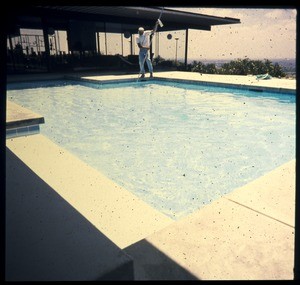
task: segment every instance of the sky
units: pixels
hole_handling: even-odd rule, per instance
[[[275,59],[296,58],[296,9],[257,9],[247,8],[243,9],[223,8],[178,8],[170,7],[173,9],[215,16],[236,18],[240,19],[241,23],[237,24],[216,26],[212,26],[211,31],[189,30],[189,45],[188,58],[211,59],[234,59],[247,57],[251,59]],[[184,57],[184,33],[182,33],[182,41],[178,40],[178,56]]]
[[[194,60],[209,60],[213,59],[222,60],[243,58],[256,59],[294,59],[296,56],[296,9],[280,9],[226,8],[206,8],[164,7],[171,9],[222,17],[238,18],[242,22],[239,24],[233,24],[216,26],[212,26],[211,31],[189,29],[189,40],[188,57],[189,61]],[[175,38],[179,38],[177,42],[177,60],[183,60],[185,53],[185,31],[175,31],[177,32],[161,32],[153,40],[153,49],[155,58],[159,54],[162,58],[174,60],[176,57],[176,42]],[[111,34],[107,37],[109,40],[107,45],[105,45],[105,36],[103,32],[100,36],[100,49],[102,53],[113,54],[123,54],[125,56],[130,53],[130,40],[123,37],[123,51],[120,34]],[[60,39],[65,41],[65,44],[61,43],[61,49],[67,51],[66,45],[66,32],[60,32]],[[138,47],[134,43],[134,54],[138,54]],[[166,37],[169,33],[173,36],[171,40]],[[157,46],[158,38],[159,36],[159,47]],[[161,19],[163,22],[163,13]]]

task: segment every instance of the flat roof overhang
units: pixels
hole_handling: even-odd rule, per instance
[[[41,28],[41,18],[47,19],[48,26],[51,26],[56,29],[61,29],[66,28],[70,20],[102,22],[115,24],[109,31],[109,26],[101,29],[101,25],[96,29],[100,32],[103,31],[115,33],[121,33],[125,31],[136,32],[137,27],[142,26],[146,29],[152,29],[161,12],[162,7],[115,6],[26,6],[12,11],[15,24],[17,24],[25,28]],[[210,31],[212,26],[220,25],[235,24],[240,23],[240,19],[224,17],[219,17],[180,11],[169,9],[164,9],[161,19],[165,26],[159,28],[159,31],[167,31],[193,29]]]

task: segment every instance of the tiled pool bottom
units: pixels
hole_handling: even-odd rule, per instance
[[[154,82],[150,84],[120,84],[113,86],[108,85],[101,87],[85,83],[85,87],[78,84],[43,88],[8,91],[8,99],[43,115],[46,122],[41,128],[42,133],[115,181],[160,211],[174,219],[180,218],[225,194],[253,180],[295,157],[295,96],[269,93],[262,93],[222,88],[205,87],[183,84]]]

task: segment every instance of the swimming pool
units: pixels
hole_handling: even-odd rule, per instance
[[[270,171],[295,157],[295,95],[264,92],[256,92],[236,89],[157,81],[153,81],[145,83],[125,83],[100,85],[95,83],[64,81],[13,84],[8,86],[7,99],[17,103],[45,117],[45,124],[41,126],[40,132],[145,201],[160,211],[174,219],[178,219]]]

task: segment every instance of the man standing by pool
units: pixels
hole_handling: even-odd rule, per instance
[[[145,31],[143,27],[138,28],[138,34],[139,34],[136,38],[136,42],[139,48],[140,48],[139,55],[139,61],[141,77],[139,78],[144,78],[145,76],[145,70],[144,65],[145,61],[146,61],[150,74],[150,78],[154,77],[153,76],[153,68],[151,60],[149,56],[148,49],[149,51],[151,43],[150,40],[150,35],[153,35],[156,31],[159,22],[157,21],[153,30]]]

